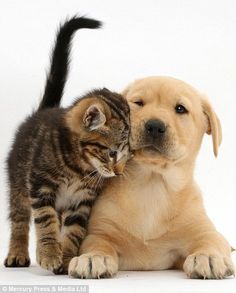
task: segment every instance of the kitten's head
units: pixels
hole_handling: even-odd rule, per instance
[[[129,157],[129,134],[130,130],[129,107],[125,99],[120,95],[105,89],[92,91],[91,92],[74,103],[67,113],[66,118],[67,124],[72,132],[76,134],[80,143],[82,153],[87,162],[94,168],[104,177],[111,177],[120,174],[122,174],[125,164]]]

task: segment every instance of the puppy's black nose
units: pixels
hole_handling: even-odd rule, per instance
[[[152,136],[155,137],[159,136],[164,134],[166,130],[166,126],[165,123],[160,120],[156,119],[158,120],[150,120],[145,123],[145,128],[147,133]]]

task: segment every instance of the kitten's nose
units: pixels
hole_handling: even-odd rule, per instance
[[[114,167],[114,172],[116,176],[120,176],[123,175],[126,161],[120,161],[116,163]]]
[[[150,136],[154,138],[161,137],[165,134],[166,130],[166,126],[164,122],[158,119],[154,120],[154,119],[152,120],[148,120],[145,124],[146,133]]]
[[[115,171],[117,172],[114,172],[116,176],[122,176],[124,174],[120,172]]]

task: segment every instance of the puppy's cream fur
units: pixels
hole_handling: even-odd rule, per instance
[[[89,232],[81,248],[81,256],[73,259],[69,268],[69,275],[88,278],[108,277],[116,274],[117,270],[160,270],[172,268],[182,268],[190,278],[222,278],[234,274],[234,268],[230,256],[232,249],[222,235],[218,233],[206,214],[200,192],[193,178],[194,163],[204,134],[207,133],[212,135],[214,153],[217,157],[218,150],[221,140],[221,129],[219,120],[207,99],[196,90],[182,81],[166,77],[151,77],[134,82],[124,92],[131,108],[131,121],[132,129],[131,144],[135,152],[133,159],[128,162],[126,169],[126,176],[119,178],[114,178],[103,192],[93,209],[89,225]],[[151,119],[161,119],[167,125],[168,133],[168,139],[163,152],[147,150],[143,141],[144,123]],[[190,113],[180,115],[175,112],[175,107],[178,103],[185,106]],[[143,102],[143,107],[134,103],[139,100]]]

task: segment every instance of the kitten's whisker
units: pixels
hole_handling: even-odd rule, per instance
[[[103,180],[102,181],[103,177],[101,174],[98,179],[97,183],[95,187],[95,189],[96,191],[98,187],[99,189],[99,185]]]
[[[83,181],[88,178],[90,178],[91,175],[97,172],[97,170],[94,170],[88,174],[82,178],[81,177],[81,181]]]
[[[93,181],[92,183],[91,181],[91,184],[94,190],[96,190],[96,188],[95,188],[98,178],[96,176]]]
[[[90,183],[92,187],[93,186],[98,174],[96,172],[94,175],[90,177],[90,178],[86,183],[85,181],[85,185],[87,188]]]
[[[83,183],[86,185],[93,180],[93,178],[97,176],[97,171],[96,170],[92,172],[91,171],[89,178],[87,175],[87,178],[84,177]]]
[[[94,180],[94,176],[90,177],[85,183],[84,181],[84,186],[86,187]]]

